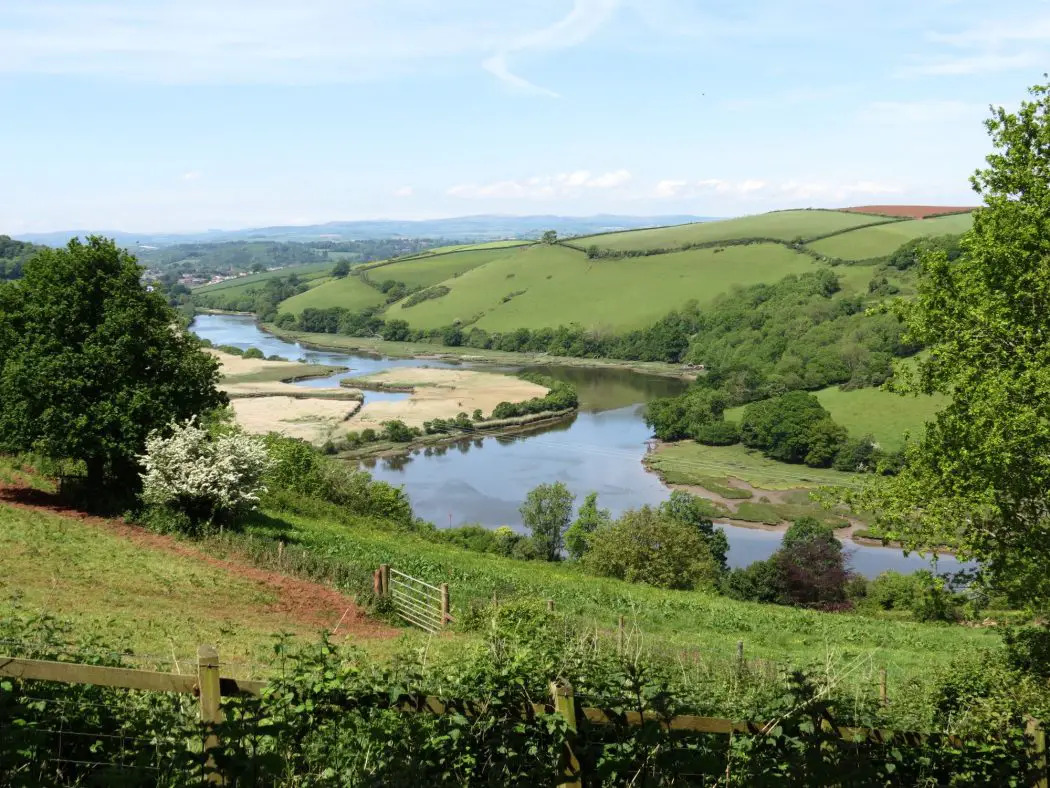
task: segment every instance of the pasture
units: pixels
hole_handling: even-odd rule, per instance
[[[443,283],[452,291],[441,298],[429,300],[407,309],[396,304],[387,310],[387,318],[402,318],[415,328],[432,328],[477,318],[475,325],[489,331],[508,331],[520,328],[554,327],[575,322],[588,329],[621,331],[647,326],[691,299],[707,304],[734,285],[746,285],[776,280],[790,274],[815,270],[818,265],[812,258],[775,243],[730,247],[722,251],[702,249],[638,258],[589,260],[584,253],[561,246],[535,246],[508,254]]]
[[[471,270],[495,260],[520,254],[529,247],[516,244],[512,246],[474,247],[461,250],[382,262],[361,267],[373,281],[381,282],[390,278],[404,283],[410,287],[427,287],[459,276]]]
[[[310,307],[321,309],[332,307],[343,307],[350,310],[359,311],[367,307],[375,307],[384,304],[386,299],[385,295],[364,282],[358,276],[348,276],[331,280],[280,303],[280,311],[298,315],[304,309]]]
[[[850,260],[862,260],[889,255],[905,243],[916,238],[961,234],[969,230],[973,221],[972,213],[964,213],[925,219],[916,219],[890,223],[860,229],[807,244],[810,249],[822,255]]]
[[[788,242],[800,237],[805,240],[873,223],[892,222],[891,218],[826,210],[788,210],[731,219],[577,238],[571,243],[584,247],[595,245],[601,248],[620,251],[678,247],[690,243],[703,243],[751,238],[770,238]]]
[[[314,282],[327,276],[333,267],[333,262],[328,261],[285,267],[280,269],[252,274],[213,284],[200,285],[192,288],[194,294],[204,294],[241,295],[269,279],[278,278],[285,278],[294,273],[302,282]]]

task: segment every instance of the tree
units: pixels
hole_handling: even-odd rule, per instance
[[[575,497],[561,481],[553,484],[541,484],[529,492],[520,510],[524,525],[530,529],[539,556],[548,561],[558,561],[564,544],[564,535],[569,526]]]
[[[930,548],[938,543],[955,542],[962,558],[976,558],[1000,586],[1024,593],[1025,601],[1050,598],[1050,407],[1050,160],[1050,85],[1039,85],[1014,114],[998,107],[986,123],[994,147],[986,168],[977,171],[970,181],[985,205],[974,214],[973,228],[962,240],[963,255],[953,263],[943,250],[924,255],[917,299],[894,307],[913,340],[930,348],[915,374],[898,387],[906,393],[943,393],[952,400],[925,429],[920,439],[906,447],[903,468],[896,477],[878,479],[856,503],[876,513],[882,532],[912,548]]]
[[[578,560],[587,552],[590,536],[599,528],[611,521],[611,515],[608,509],[597,509],[597,492],[591,492],[580,507],[576,519],[565,534],[565,541],[567,549],[571,557]]]
[[[86,244],[74,239],[63,249],[44,249],[25,266],[23,279],[0,285],[0,449],[13,452],[35,451],[51,458],[83,462],[92,490],[110,485],[125,492],[138,489],[139,456],[144,450],[148,434],[175,421],[180,422],[226,403],[226,396],[217,390],[218,361],[202,351],[199,340],[177,329],[177,316],[159,293],[147,291],[140,281],[142,271],[133,257],[110,241],[93,235]]]
[[[344,278],[349,274],[350,270],[349,263],[344,259],[337,261],[330,274],[335,278]]]
[[[556,230],[548,230],[543,233],[541,238],[541,242],[547,245],[552,245],[556,244],[558,240],[558,236]]]
[[[726,571],[729,548],[728,538],[722,530],[715,528],[712,519],[708,516],[703,499],[680,490],[673,490],[668,501],[660,503],[659,513],[695,529],[704,542],[712,558],[720,571]]]
[[[584,559],[586,566],[599,575],[673,589],[691,589],[716,582],[720,572],[699,532],[692,527],[647,506],[637,510],[625,512],[619,519],[595,531],[590,537],[590,549]]]

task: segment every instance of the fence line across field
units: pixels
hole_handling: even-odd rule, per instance
[[[200,719],[205,727],[204,755],[207,759],[206,780],[220,785],[225,781],[211,754],[220,746],[215,726],[223,722],[222,698],[239,695],[262,696],[267,682],[239,680],[220,676],[218,654],[212,646],[201,646],[198,650],[197,675],[188,675],[0,656],[0,676],[25,681],[45,681],[159,692],[189,693],[199,696]],[[775,728],[774,722],[756,722],[683,715],[668,718],[652,712],[631,711],[615,713],[600,708],[578,707],[571,685],[566,682],[551,683],[551,698],[547,703],[524,703],[520,712],[524,719],[537,714],[559,714],[565,718],[567,730],[559,761],[560,786],[581,786],[582,768],[573,748],[581,722],[599,726],[616,725],[638,726],[656,722],[663,730],[719,735],[769,735]],[[487,704],[428,696],[404,695],[392,700],[387,694],[357,700],[365,705],[393,708],[406,713],[457,714],[476,716]],[[847,742],[873,741],[882,743],[899,740],[915,744],[937,739],[959,747],[965,739],[950,735],[837,726],[828,719],[824,727],[827,732]],[[1034,771],[1027,783],[1032,788],[1048,788],[1045,732],[1037,720],[1029,717],[1025,732]]]

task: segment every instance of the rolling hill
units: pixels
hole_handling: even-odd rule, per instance
[[[786,210],[742,218],[575,237],[554,245],[515,242],[443,247],[416,255],[363,265],[348,279],[327,281],[282,303],[281,311],[297,314],[305,308],[343,307],[352,310],[384,304],[385,298],[375,286],[389,280],[404,283],[407,289],[434,288],[426,299],[402,299],[385,309],[384,319],[402,319],[415,329],[432,329],[458,322],[497,332],[558,326],[575,322],[587,329],[618,332],[646,326],[694,298],[702,306],[735,287],[767,282],[827,267],[826,257],[864,261],[864,266],[839,265],[835,269],[846,292],[867,292],[872,277],[886,275],[907,293],[908,283],[894,279],[899,273],[876,270],[875,261],[915,237],[963,233],[973,221],[969,214],[913,219],[842,210]],[[938,207],[926,206],[923,214],[937,214]]]

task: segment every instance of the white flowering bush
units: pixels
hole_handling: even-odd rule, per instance
[[[173,423],[169,426],[170,436],[155,431],[147,438],[145,454],[140,457],[144,467],[142,500],[147,505],[161,507],[181,513],[195,526],[204,523],[222,523],[238,512],[253,508],[258,503],[260,494],[266,491],[261,480],[272,465],[266,446],[260,438],[237,432],[213,436],[192,419],[182,424]]]

